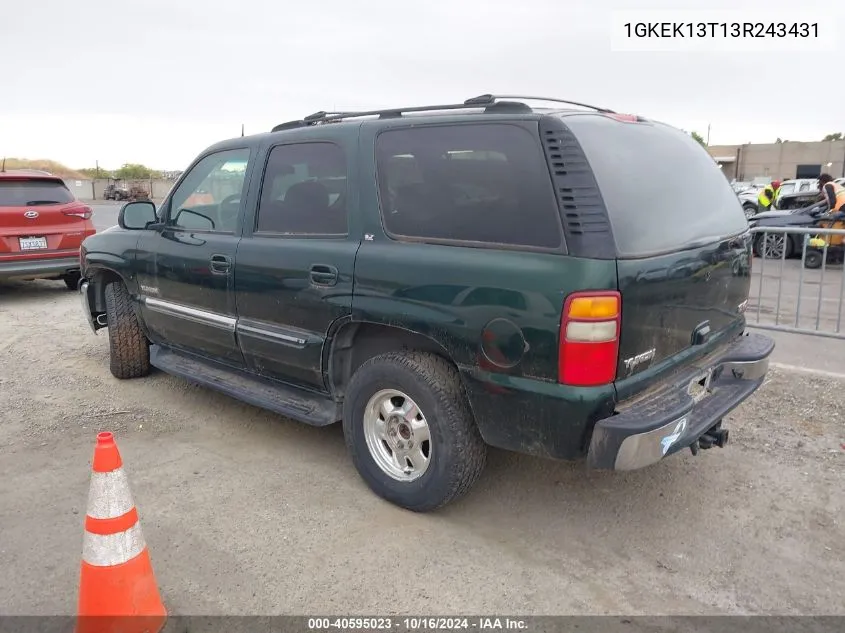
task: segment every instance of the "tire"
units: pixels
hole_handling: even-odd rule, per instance
[[[476,426],[456,370],[445,360],[435,355],[418,352],[391,352],[370,359],[357,370],[349,383],[343,407],[343,426],[346,443],[356,469],[373,492],[398,506],[417,512],[427,512],[439,508],[465,494],[477,480],[485,466],[487,449]],[[382,461],[389,450],[388,441],[402,441],[402,424],[411,419],[390,415],[383,428],[400,429],[394,436],[371,448],[374,442],[372,416],[367,414],[372,402],[385,398],[385,391],[402,395],[388,402],[407,404],[409,398],[418,408],[419,414],[408,424],[425,425],[427,434],[419,429],[409,439],[428,436],[428,458],[425,466],[402,478],[388,472]],[[420,461],[416,457],[403,463],[410,470],[411,463]],[[416,449],[424,452],[425,439]]]
[[[764,233],[760,233],[754,241],[753,246],[754,255],[758,257],[763,257],[764,242],[763,244],[764,237],[768,237],[769,245],[768,252],[777,251],[777,256],[767,255],[766,260],[779,259],[782,257],[780,248],[786,248],[786,258],[790,258],[794,254],[795,248],[792,237],[788,236],[771,233],[766,236]],[[780,242],[779,247],[773,244],[774,241]]]
[[[120,282],[111,282],[105,289],[106,310],[110,353],[110,371],[117,379],[127,379],[145,376],[150,373],[150,359],[148,342],[140,327],[126,287]]]
[[[808,269],[819,269],[822,265],[823,256],[821,252],[816,250],[807,250],[804,263],[804,267]]]
[[[81,273],[77,272],[66,274],[63,278],[62,278],[68,290],[76,291],[78,288],[79,282],[81,278]]]
[[[757,205],[747,204],[743,206],[743,208],[746,218],[749,219],[758,213]]]

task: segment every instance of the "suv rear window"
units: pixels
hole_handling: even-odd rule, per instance
[[[427,240],[446,240],[555,249],[562,245],[560,219],[548,170],[537,134],[513,124],[462,124],[395,129],[382,132],[377,138],[377,162],[380,198],[385,229],[390,235]]]
[[[15,207],[54,204],[66,204],[74,201],[74,197],[64,184],[60,181],[42,180],[10,180],[0,179],[0,206],[10,206]]]
[[[695,140],[679,130],[658,123],[625,123],[600,115],[575,115],[565,117],[564,121],[578,139],[594,174],[607,209],[619,257],[638,257],[680,250],[706,239],[715,240],[741,233],[749,228],[740,202],[717,164]]]

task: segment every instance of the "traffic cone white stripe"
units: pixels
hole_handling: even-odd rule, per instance
[[[134,526],[122,532],[106,535],[96,534],[86,531],[84,536],[82,560],[90,565],[98,567],[107,567],[125,563],[133,559],[142,553],[146,546],[139,522],[136,522]]]
[[[107,472],[93,472],[88,500],[87,516],[97,519],[110,519],[124,515],[134,507],[134,503],[125,472],[122,467],[113,471]]]

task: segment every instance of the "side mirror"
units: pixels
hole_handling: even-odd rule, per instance
[[[190,209],[180,209],[173,220],[174,224],[181,229],[196,230],[215,230],[215,223],[210,217]]]
[[[125,204],[120,210],[118,217],[118,224],[121,228],[129,230],[142,230],[147,229],[149,225],[157,222],[156,208],[154,203],[147,201],[136,201]]]

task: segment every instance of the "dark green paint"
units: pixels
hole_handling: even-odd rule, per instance
[[[408,122],[395,120],[331,124],[236,139],[212,146],[196,160],[223,149],[250,147],[251,155],[238,226],[234,234],[176,231],[169,227],[137,231],[114,229],[86,239],[85,276],[93,278],[97,270],[109,270],[123,278],[133,296],[145,295],[239,320],[239,330],[210,326],[138,306],[152,342],[184,349],[264,378],[300,388],[304,392],[332,392],[334,333],[349,323],[366,323],[423,336],[457,365],[483,438],[493,446],[553,457],[573,458],[583,454],[594,422],[613,413],[616,402],[650,387],[681,365],[714,349],[742,330],[745,322],[736,307],[748,296],[749,272],[740,265],[750,245],[733,241],[643,260],[590,259],[589,253],[554,253],[398,242],[388,237],[381,226],[373,147],[379,129]],[[274,145],[310,141],[334,142],[348,157],[348,236],[300,237],[254,234],[255,217],[267,156]],[[574,388],[557,384],[561,308],[567,295],[578,290],[618,290],[623,294],[623,322],[618,383],[596,388]],[[654,348],[655,360],[627,374],[622,360]],[[212,275],[209,260],[217,253],[232,259],[231,275]],[[315,284],[310,272],[315,265],[334,268],[338,275],[333,283]],[[708,320],[713,333],[706,345],[690,346],[693,329]],[[421,118],[420,123],[468,122],[473,115]],[[486,115],[485,120],[537,121],[537,115]]]

